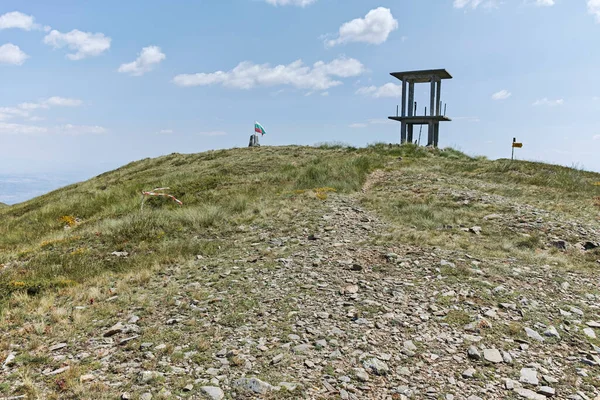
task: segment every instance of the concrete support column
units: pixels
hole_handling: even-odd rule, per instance
[[[430,115],[434,117],[435,109],[435,99],[436,93],[435,89],[436,81],[435,77],[432,77],[430,83],[431,88],[430,91]]]
[[[409,126],[408,124],[408,129],[407,142],[409,143],[413,143],[414,139],[413,138],[414,125],[410,124]]]
[[[409,86],[408,105],[408,116],[414,116],[414,82],[409,82]]]
[[[428,125],[428,135],[427,146],[432,146],[434,141],[434,124],[433,122],[429,122]]]
[[[433,144],[436,149],[438,147],[439,137],[439,122],[435,122],[437,123],[434,123],[434,135]]]
[[[403,144],[406,142],[407,128],[406,124],[403,120],[401,123],[401,134],[400,143]]]
[[[437,80],[436,101],[436,115],[439,116],[441,115],[441,83],[442,83],[441,79],[439,79]]]
[[[407,83],[406,79],[403,79],[402,82],[402,110],[401,115],[402,117],[406,116],[406,112],[407,94],[407,89],[406,85]]]

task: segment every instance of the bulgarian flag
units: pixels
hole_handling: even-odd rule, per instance
[[[256,122],[255,123],[255,133],[260,133],[261,135],[265,135],[266,133],[265,129],[263,127],[260,123]]]

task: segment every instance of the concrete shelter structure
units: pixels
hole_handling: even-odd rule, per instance
[[[451,119],[445,116],[445,106],[442,112],[441,91],[441,82],[445,79],[452,79],[452,76],[444,69],[433,69],[431,70],[426,70],[399,72],[393,72],[391,75],[402,81],[402,98],[401,113],[397,111],[396,116],[387,117],[390,119],[401,122],[401,143],[414,142],[413,134],[415,125],[428,125],[428,135],[427,146],[437,147],[439,139],[439,123],[443,121],[451,121]],[[423,115],[418,115],[418,113],[414,99],[414,85],[417,83],[430,83],[430,94],[429,109],[426,107]]]

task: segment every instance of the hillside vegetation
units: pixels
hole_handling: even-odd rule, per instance
[[[544,396],[600,395],[600,344],[593,329],[600,328],[600,243],[600,174],[540,163],[467,157],[458,151],[378,144],[361,149],[335,145],[238,149],[146,159],[21,204],[0,209],[0,362],[6,381],[0,383],[0,394],[39,398],[195,398],[201,395],[210,398],[367,398],[508,398]],[[163,197],[148,198],[141,209],[142,191],[161,187],[183,202],[183,206]]]
[[[379,152],[350,149],[324,150],[311,148],[289,147],[254,150],[241,149],[189,155],[174,154],[160,158],[138,161],[80,184],[70,186],[1,211],[0,218],[0,264],[11,265],[0,277],[1,295],[9,295],[15,289],[36,293],[48,287],[59,287],[76,283],[105,272],[114,272],[154,264],[171,264],[199,254],[214,255],[219,246],[228,246],[227,240],[238,225],[264,221],[263,216],[275,212],[297,194],[296,190],[310,190],[326,187],[348,193],[359,190],[369,172],[383,165]],[[169,187],[167,192],[184,202],[183,208],[166,198],[150,198],[141,211],[141,191]],[[128,258],[119,258],[111,255],[114,251],[131,253]]]

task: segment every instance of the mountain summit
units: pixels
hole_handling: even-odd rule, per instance
[[[600,174],[545,164],[469,157],[453,149],[433,150],[411,146],[374,145],[363,149],[326,145],[319,147],[259,147],[146,159],[0,211],[0,336],[1,394],[6,397],[111,399],[172,398],[360,399],[453,398],[483,399],[599,396],[596,374],[600,364],[600,317],[598,313],[600,265]],[[141,210],[142,192],[158,188],[180,200],[183,206],[166,197],[147,197]]]

